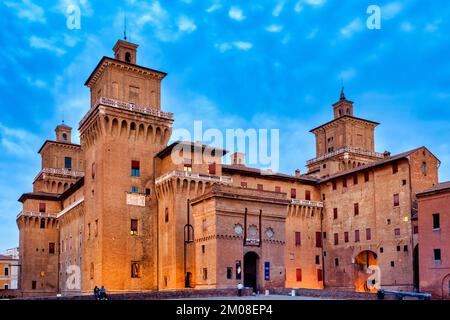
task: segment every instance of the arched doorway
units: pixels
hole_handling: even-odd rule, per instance
[[[356,292],[375,292],[378,290],[375,288],[370,289],[367,284],[367,280],[373,273],[373,271],[368,270],[370,266],[377,266],[377,255],[371,251],[368,250],[360,252],[355,258],[354,271],[354,283]]]
[[[256,292],[258,283],[257,284],[258,274],[258,259],[259,259],[258,255],[254,252],[247,252],[244,256],[244,286],[253,288],[253,291]]]
[[[419,291],[419,284],[420,280],[419,275],[419,246],[418,244],[414,247],[413,254],[413,281],[414,289],[415,291]]]

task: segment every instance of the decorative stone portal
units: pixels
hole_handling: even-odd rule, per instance
[[[373,273],[369,270],[369,266],[377,266],[377,255],[371,251],[367,250],[361,252],[355,257],[354,272],[354,283],[356,292],[374,292],[378,291],[374,288],[370,290],[367,285],[367,281],[368,277]]]
[[[249,288],[253,288],[253,292],[257,292],[258,284],[258,269],[259,257],[256,253],[251,251],[252,252],[247,252],[244,256],[244,286]]]

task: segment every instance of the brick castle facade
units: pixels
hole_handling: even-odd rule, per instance
[[[268,288],[336,288],[360,291],[375,291],[367,283],[369,266],[379,266],[382,288],[411,290],[419,285],[414,251],[418,244],[416,194],[437,185],[439,160],[425,147],[394,155],[376,152],[374,131],[378,123],[354,116],[353,104],[342,92],[339,101],[333,105],[334,120],[311,130],[316,139],[316,158],[307,162],[308,173],[291,175],[275,173],[268,174],[245,165],[245,155],[233,153],[231,165],[221,164],[226,151],[188,142],[169,143],[174,115],[161,110],[161,83],[167,73],[140,66],[136,63],[137,45],[119,39],[114,48],[114,58],[103,57],[85,84],[91,91],[91,107],[79,123],[80,145],[71,142],[71,128],[63,124],[56,127],[56,140],[46,140],[39,152],[42,158],[42,168],[33,183],[33,192],[23,194],[20,198],[24,208],[17,218],[20,235],[21,289],[27,295],[91,293],[94,287],[103,285],[111,292],[134,292],[152,290],[235,288],[239,282],[258,291]],[[171,156],[179,147],[183,163],[174,163]],[[200,164],[191,160],[199,156],[202,160]]]

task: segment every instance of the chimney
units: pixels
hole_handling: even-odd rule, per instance
[[[299,178],[301,176],[301,172],[300,169],[296,169],[295,172],[295,177]]]
[[[231,155],[231,161],[232,165],[246,166],[245,165],[245,154],[243,153],[236,152]]]

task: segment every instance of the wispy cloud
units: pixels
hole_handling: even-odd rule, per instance
[[[178,21],[178,27],[181,32],[184,32],[191,33],[197,29],[197,27],[192,19],[189,18],[185,16],[181,16]]]
[[[354,33],[360,32],[364,30],[364,25],[361,19],[362,18],[356,18],[348,24],[342,28],[340,29],[340,33],[343,37],[348,38],[352,37]]]
[[[79,7],[82,16],[91,16],[95,13],[91,4],[88,0],[58,0],[58,1],[55,8],[54,9],[59,12],[65,15],[67,14],[67,10],[71,5],[75,5]]]
[[[296,13],[300,13],[304,9],[302,3],[303,3],[302,0],[298,1],[294,6],[294,10]]]
[[[32,22],[36,22],[45,24],[46,22],[45,14],[43,8],[35,4],[30,0],[22,0],[19,2],[15,1],[5,1],[4,3],[6,7],[10,8],[15,10],[19,18],[27,19]]]
[[[215,44],[215,48],[222,52],[222,53],[230,50],[235,49],[243,51],[247,51],[251,49],[254,45],[250,42],[242,41],[235,41],[233,42],[229,42],[217,43]]]
[[[304,2],[308,5],[312,6],[317,7],[323,6],[326,2],[326,0],[304,0]]]
[[[273,24],[268,26],[264,29],[268,32],[275,33],[279,32],[283,30],[283,26],[281,25]]]
[[[46,39],[34,36],[30,36],[29,43],[30,47],[38,49],[42,49],[47,50],[54,53],[59,56],[61,56],[65,54],[67,52],[63,49],[56,45],[55,40],[51,39]]]
[[[12,128],[6,126],[0,123],[0,143],[3,151],[17,157],[22,158],[26,158],[30,156],[35,154],[35,150],[33,150],[33,144],[39,139],[35,135],[29,132],[22,129]]]
[[[414,30],[414,26],[409,22],[407,21],[405,21],[401,23],[400,28],[403,32],[407,32],[408,33],[413,31]]]
[[[431,23],[426,24],[425,29],[426,32],[432,33],[436,32],[439,28],[440,20],[436,20],[438,21],[435,21]]]
[[[381,15],[382,19],[389,20],[394,18],[402,11],[403,7],[403,5],[399,2],[395,1],[397,2],[392,2],[385,5],[381,7]]]
[[[356,76],[356,70],[354,68],[350,68],[340,71],[337,78],[340,80],[347,81],[351,80],[353,78]]]
[[[209,6],[206,10],[207,13],[211,13],[218,10],[222,8],[222,4],[218,3],[216,3],[212,4],[210,7]]]
[[[273,10],[272,13],[273,16],[278,17],[282,12],[284,8],[285,4],[285,0],[280,0],[282,1],[279,1]]]
[[[242,9],[238,7],[234,6],[232,7],[231,7],[228,13],[229,17],[234,20],[237,21],[242,21],[246,18]]]

